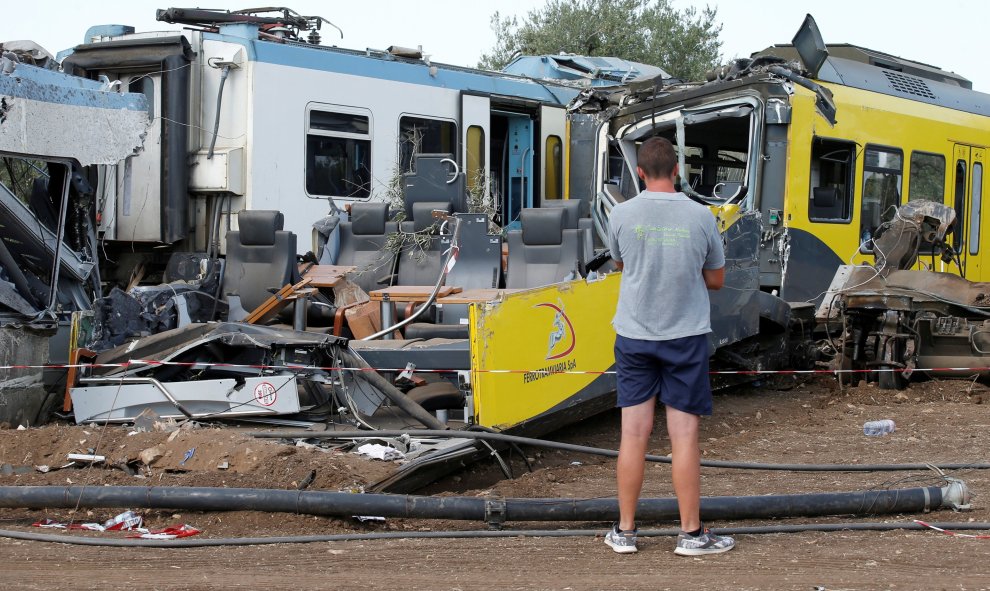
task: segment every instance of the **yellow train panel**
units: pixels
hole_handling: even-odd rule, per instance
[[[579,280],[507,295],[502,301],[471,305],[472,382],[476,423],[502,430],[547,414],[575,407],[614,389],[614,378],[605,374],[614,364],[613,349],[615,334],[611,326],[620,282],[619,274],[611,274],[590,283]]]

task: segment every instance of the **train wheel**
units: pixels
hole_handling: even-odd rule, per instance
[[[900,339],[891,339],[885,347],[882,362],[886,362],[890,361],[890,363],[883,363],[880,367],[883,371],[880,372],[878,378],[880,388],[890,390],[901,390],[906,388],[908,384],[908,380],[904,375],[903,371],[904,365],[902,361],[904,345]],[[888,357],[888,351],[892,352]]]

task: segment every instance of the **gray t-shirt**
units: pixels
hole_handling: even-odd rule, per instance
[[[691,200],[682,193],[664,193],[645,191],[637,196],[614,207],[609,220],[609,247],[613,259],[624,263],[618,303],[613,323],[615,331],[623,337],[645,340],[669,340],[711,332],[709,295],[702,274],[702,269],[719,269],[725,266],[724,248],[714,216],[707,208]]]

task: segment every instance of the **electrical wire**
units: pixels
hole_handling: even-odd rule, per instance
[[[597,538],[604,535],[605,529],[544,529],[540,530],[484,530],[384,532],[286,536],[184,539],[168,540],[126,539],[110,539],[6,530],[0,530],[0,537],[19,540],[89,546],[118,547],[183,548],[364,541],[422,539],[478,539],[550,537],[554,538],[575,537]],[[801,524],[712,528],[710,532],[722,535],[753,535],[816,532],[824,533],[850,531],[884,531],[907,530],[924,531],[932,529],[990,531],[990,522],[936,522],[924,524],[913,522],[854,522],[827,524]],[[637,536],[642,537],[673,537],[681,532],[676,528],[660,529],[639,529]]]

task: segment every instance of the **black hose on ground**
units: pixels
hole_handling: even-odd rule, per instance
[[[6,486],[0,488],[0,508],[113,508],[120,507],[204,511],[256,511],[328,516],[374,515],[384,517],[494,521],[611,521],[619,518],[616,498],[569,499],[565,498],[528,499],[397,495],[244,488],[101,486]],[[744,496],[705,497],[701,498],[701,516],[705,521],[818,516],[924,512],[968,503],[968,492],[962,481],[953,481],[948,486],[832,493]],[[676,498],[643,498],[639,503],[636,515],[644,521],[677,520],[679,516]]]
[[[252,432],[247,435],[258,438],[317,439],[342,439],[408,436],[413,437],[434,437],[475,439],[519,444],[608,457],[618,457],[618,451],[593,447],[490,432],[445,429],[441,430],[386,430],[364,431],[334,431],[318,432],[304,431]],[[840,471],[863,472],[928,470],[935,468],[942,470],[981,469],[990,469],[989,463],[892,464],[778,464],[709,460],[702,460],[700,464],[704,467],[735,469],[794,471]],[[669,456],[647,455],[646,461],[670,464],[671,460]]]
[[[124,539],[80,537],[65,535],[55,535],[9,530],[0,530],[0,537],[20,540],[92,546],[125,547],[184,548],[326,542],[337,542],[406,539],[474,539],[539,537],[595,537],[604,535],[604,529],[581,529],[577,530],[494,530],[383,532],[318,535],[226,538],[193,538],[170,540]],[[919,530],[930,529],[915,522],[864,522],[860,523],[810,524],[712,528],[713,532],[725,535],[779,534],[811,532]],[[990,532],[990,523],[960,522],[935,522],[928,525],[950,531],[977,530]],[[638,537],[671,537],[679,534],[679,529],[639,529]]]
[[[361,368],[363,370],[353,372],[356,378],[364,380],[380,391],[399,408],[431,430],[442,432],[448,427],[432,414],[410,398],[375,371],[370,371],[370,367],[365,360],[347,348],[340,348],[340,355],[342,362],[353,367]]]

